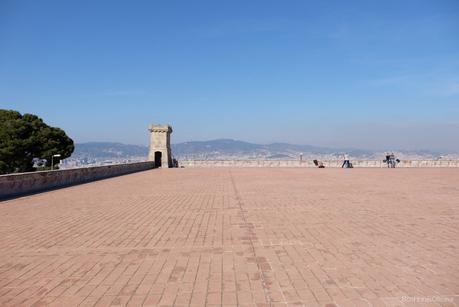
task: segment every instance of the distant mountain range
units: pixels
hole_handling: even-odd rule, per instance
[[[285,143],[257,144],[241,141],[229,139],[218,139],[207,141],[197,141],[185,142],[172,145],[172,152],[175,158],[182,160],[188,159],[193,160],[246,159],[262,159],[285,160],[298,159],[301,153],[305,159],[314,158],[330,159],[341,158],[343,153],[348,153],[352,158],[369,159],[380,159],[384,153],[375,151],[347,148],[330,148],[307,145],[298,145]],[[148,146],[128,145],[120,143],[103,142],[77,143],[76,148],[72,156],[75,159],[116,159],[137,158],[137,161],[148,156]],[[398,151],[397,156],[401,158],[435,158],[439,156],[439,153],[427,151]]]
[[[277,160],[294,159],[298,159],[300,154],[306,155],[327,155],[345,152],[350,154],[359,156],[371,154],[369,151],[354,149],[334,149],[322,147],[318,147],[309,145],[298,145],[285,143],[257,144],[241,141],[229,139],[219,139],[207,141],[196,141],[180,143],[172,145],[172,151],[177,158],[188,159],[229,159],[233,158],[256,159],[273,159]]]

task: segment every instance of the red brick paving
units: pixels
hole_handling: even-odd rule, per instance
[[[0,305],[5,306],[252,306],[407,306],[454,306],[459,300],[459,171],[454,169],[270,169],[169,169],[148,171],[15,199],[0,203]]]

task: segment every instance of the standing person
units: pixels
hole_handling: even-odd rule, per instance
[[[395,163],[396,165],[395,160],[395,156],[393,152],[392,151],[389,158],[390,162],[391,168],[395,168]]]
[[[347,153],[345,153],[344,156],[344,160],[342,166],[342,168],[349,168],[350,166],[349,157]]]
[[[390,168],[390,156],[389,152],[386,152],[386,154],[385,159],[386,157],[385,162],[387,163],[387,167]]]

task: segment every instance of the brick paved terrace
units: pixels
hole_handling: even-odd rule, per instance
[[[453,169],[208,169],[173,169],[153,170],[0,202],[0,306],[10,306],[302,306],[455,306],[459,301],[459,170]]]

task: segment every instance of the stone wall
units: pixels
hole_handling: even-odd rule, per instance
[[[286,160],[186,160],[182,161],[179,161],[179,167],[316,167],[312,161]],[[403,160],[396,166],[405,168],[414,167],[459,167],[459,160]],[[379,168],[388,166],[383,161],[373,160],[351,160],[353,166],[357,168],[362,167],[375,167]],[[329,167],[334,168],[341,167],[343,161],[335,160],[327,160],[322,161],[325,167]]]
[[[23,195],[36,192],[83,183],[111,177],[137,172],[154,168],[154,162],[141,162],[137,163],[133,163],[84,168],[59,170],[3,175],[0,176],[0,199]]]

